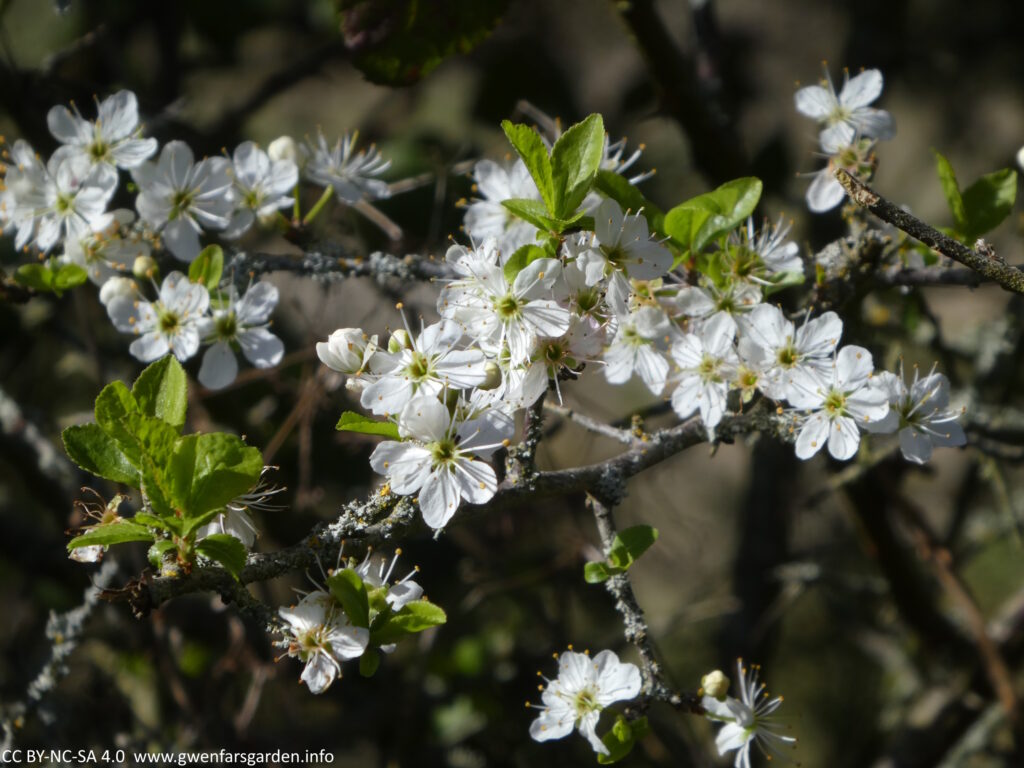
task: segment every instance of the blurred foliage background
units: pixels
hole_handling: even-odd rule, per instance
[[[351,2],[344,32],[329,0],[189,0],[149,3],[109,0],[32,1],[0,0],[0,133],[52,151],[44,120],[50,106],[128,88],[136,92],[151,136],[186,139],[199,155],[322,129],[331,137],[356,129],[393,159],[390,180],[424,176],[426,183],[379,205],[406,233],[397,245],[351,211],[337,209],[317,235],[349,252],[442,253],[462,218],[455,202],[472,194],[470,178],[448,172],[459,163],[509,152],[498,125],[524,99],[567,123],[599,110],[613,137],[647,145],[640,165],[658,170],[643,189],[665,208],[734,176],[754,173],[765,180],[764,214],[795,218],[794,234],[808,255],[844,232],[839,215],[806,215],[800,173],[816,170],[814,127],[793,110],[794,83],[818,80],[823,66],[881,67],[887,79],[882,105],[896,116],[898,136],[880,148],[876,188],[937,226],[950,224],[929,147],[949,156],[962,181],[1009,164],[1024,139],[1024,5],[996,0],[611,2],[594,0],[422,3],[440,19],[455,6],[498,20],[490,37],[467,31],[453,47],[472,48],[419,77],[420,61],[371,64],[405,85],[374,85],[355,64],[374,35],[393,35],[404,1]],[[801,744],[796,757],[806,766],[1023,765],[1021,747],[980,674],[977,652],[958,643],[970,624],[895,521],[893,498],[909,499],[933,527],[985,619],[1019,615],[1024,577],[1021,538],[1020,451],[942,450],[924,470],[886,461],[834,492],[837,468],[824,457],[799,465],[788,446],[757,442],[692,450],[633,480],[619,524],[653,523],[662,537],[632,573],[670,677],[682,688],[696,688],[703,673],[743,658],[762,663]],[[449,624],[401,647],[368,682],[354,669],[320,698],[298,685],[299,664],[281,660],[264,632],[208,596],[179,600],[139,620],[120,605],[99,605],[70,661],[70,673],[15,733],[19,746],[177,749],[328,749],[339,766],[593,765],[593,754],[581,739],[538,745],[526,736],[538,669],[553,675],[552,653],[568,644],[631,654],[605,590],[582,582],[582,564],[597,554],[593,521],[576,496],[449,527],[440,538],[405,541],[399,570],[418,564],[429,596],[448,610]],[[101,385],[140,371],[90,287],[0,307],[3,436],[0,451],[0,703],[17,702],[49,653],[43,630],[48,613],[76,606],[94,568],[69,562],[63,546],[84,477],[61,461],[58,434],[63,426],[87,420]],[[367,279],[323,286],[280,274],[270,277],[283,291],[274,326],[290,350],[282,367],[269,372],[248,371],[225,393],[191,388],[191,427],[238,429],[276,465],[288,508],[260,518],[260,550],[287,545],[376,483],[366,461],[374,441],[332,429],[339,412],[358,404],[319,368],[312,345],[338,326],[362,326],[376,333],[397,322],[395,291]],[[1020,406],[1020,304],[995,287],[878,291],[845,308],[846,340],[867,345],[890,368],[899,354],[928,368],[939,355],[955,386],[969,380],[999,409]],[[636,766],[716,766],[712,729],[703,720],[655,706],[652,733],[629,759]],[[649,404],[641,386],[613,390],[589,374],[564,390],[571,406],[615,420]],[[542,468],[591,463],[618,452],[615,443],[555,423],[539,454]],[[1020,219],[1016,215],[990,238],[1007,262],[1021,261]],[[271,605],[287,605],[308,581],[299,576],[253,587]],[[144,570],[144,550],[120,547],[118,584]],[[434,289],[423,285],[403,297],[413,313],[432,317]],[[255,233],[240,248],[287,253],[295,246]],[[24,434],[28,423],[57,454],[43,459]],[[19,264],[9,238],[0,240],[0,265]],[[993,367],[980,385],[971,368],[986,353]],[[1005,650],[1011,667],[1020,659],[1020,637]],[[423,52],[406,40],[396,51]]]

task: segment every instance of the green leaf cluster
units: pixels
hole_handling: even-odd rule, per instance
[[[1017,176],[1015,171],[1007,168],[983,175],[962,191],[949,160],[937,151],[933,150],[936,160],[936,170],[954,222],[954,227],[949,235],[964,243],[970,245],[979,237],[996,228],[1010,213],[1015,203],[1017,186]]]
[[[550,151],[539,133],[528,125],[503,121],[502,127],[508,139],[525,164],[541,195],[541,201],[522,199],[507,200],[502,203],[510,212],[544,231],[560,233],[580,223],[585,214],[578,208],[595,184],[604,150],[605,132],[601,115],[592,114],[579,123],[573,125],[559,137]]]
[[[130,389],[118,380],[103,388],[95,402],[95,423],[69,427],[62,434],[67,455],[80,467],[94,475],[141,490],[147,508],[132,518],[96,526],[69,542],[68,549],[133,541],[152,541],[151,558],[159,568],[165,556],[173,552],[181,564],[190,569],[199,553],[221,564],[237,578],[245,562],[246,549],[236,538],[224,535],[210,536],[196,543],[197,530],[226,509],[226,504],[258,483],[263,466],[261,453],[232,434],[220,433],[181,435],[187,409],[187,383],[184,371],[174,356],[167,356],[145,368]]]
[[[365,628],[370,632],[369,644],[360,661],[360,672],[366,677],[372,676],[379,665],[379,647],[395,643],[405,637],[445,623],[447,618],[445,612],[438,606],[423,599],[409,602],[396,612],[387,601],[388,585],[375,586],[364,581],[355,568],[347,567],[333,572],[327,578],[327,587],[353,626]]]
[[[681,249],[693,255],[697,254],[713,241],[722,239],[752,213],[760,199],[763,183],[755,177],[745,177],[728,182],[709,192],[688,200],[673,208],[665,216],[664,227],[667,234],[674,239]]]
[[[626,572],[644,552],[652,546],[659,536],[658,530],[648,525],[637,525],[620,531],[614,538],[606,560],[588,562],[584,568],[584,578],[587,583],[601,583],[613,576]]]
[[[59,296],[65,291],[84,283],[87,279],[87,273],[84,268],[76,264],[57,264],[50,262],[26,264],[19,266],[14,275],[15,281],[29,288],[42,292],[52,292]]]

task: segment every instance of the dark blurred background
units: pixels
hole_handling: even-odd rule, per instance
[[[498,125],[522,99],[567,123],[599,110],[612,136],[647,146],[637,168],[658,170],[642,189],[665,208],[737,175],[756,174],[765,180],[764,215],[794,218],[794,235],[809,254],[844,232],[838,213],[814,218],[805,213],[803,173],[817,170],[815,127],[793,109],[793,90],[831,70],[881,67],[887,80],[881,105],[895,114],[899,135],[880,147],[876,188],[936,225],[950,224],[929,147],[949,156],[962,182],[1011,163],[1024,138],[1024,4],[1002,0],[609,2],[605,0],[511,0],[490,37],[402,88],[370,83],[352,61],[360,29],[341,31],[330,0],[69,1],[63,14],[40,0],[0,0],[0,135],[26,138],[45,156],[56,146],[44,127],[48,108],[73,100],[91,117],[91,101],[124,87],[136,91],[148,131],[162,141],[185,138],[199,155],[322,129],[331,138],[355,129],[393,160],[389,181],[425,175],[426,183],[379,205],[406,233],[395,245],[352,211],[334,209],[317,236],[351,252],[442,253],[462,220],[456,201],[472,194],[468,176],[448,173],[457,163],[509,153]],[[926,609],[913,610],[921,595],[961,634],[965,623],[887,514],[892,487],[916,504],[943,538],[985,619],[994,619],[1024,586],[1024,559],[1018,535],[1020,457],[944,449],[923,472],[887,462],[834,494],[828,484],[838,470],[824,458],[798,465],[789,446],[761,442],[695,449],[631,481],[619,524],[648,522],[662,535],[632,573],[669,675],[680,688],[696,689],[702,674],[742,657],[761,663],[801,744],[796,757],[804,766],[1024,765],[970,657]],[[70,673],[15,733],[17,746],[247,750],[327,748],[342,766],[590,765],[594,756],[580,738],[539,746],[527,736],[538,671],[554,674],[553,650],[611,647],[632,658],[605,590],[582,582],[582,563],[596,556],[596,532],[580,498],[571,497],[449,527],[440,538],[404,541],[399,573],[418,564],[427,594],[448,611],[448,625],[402,645],[367,682],[351,664],[342,680],[318,698],[296,683],[301,667],[277,654],[263,630],[207,596],[182,599],[138,620],[122,605],[99,605],[69,661]],[[59,429],[90,418],[93,398],[105,383],[140,371],[88,285],[66,295],[0,303],[0,607],[0,703],[18,702],[50,651],[43,632],[48,613],[77,606],[95,568],[68,561],[64,547],[79,487],[92,482],[62,459]],[[283,291],[274,325],[289,349],[283,366],[270,372],[248,371],[224,394],[191,390],[190,426],[239,430],[266,452],[289,508],[259,518],[262,551],[293,543],[375,482],[366,460],[375,442],[332,429],[339,412],[357,403],[320,370],[312,345],[339,326],[361,326],[376,334],[397,322],[394,291],[366,279],[324,286],[278,273],[270,277]],[[845,341],[867,344],[887,366],[901,353],[929,367],[944,348],[963,366],[992,344],[990,330],[1024,316],[996,287],[870,296],[849,314]],[[633,765],[716,766],[713,729],[700,719],[656,706],[650,713],[654,731],[629,758]],[[591,374],[564,389],[571,405],[613,420],[650,404],[641,386],[615,391]],[[539,451],[542,468],[592,463],[620,448],[568,425],[553,429]],[[979,392],[997,405],[1020,399],[1015,347],[987,350],[996,371]],[[253,587],[271,605],[287,605],[309,582],[298,576]],[[1010,263],[1022,260],[1018,214],[990,239]],[[115,554],[120,584],[144,569],[144,550],[122,545]],[[253,233],[239,248],[290,253],[294,245]],[[413,311],[431,315],[434,289],[425,285],[404,298]],[[0,263],[9,273],[19,261],[8,238],[0,240]],[[944,728],[945,707],[967,702],[969,713]],[[356,3],[386,11],[404,3]]]

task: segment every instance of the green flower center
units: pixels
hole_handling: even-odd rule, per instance
[[[97,138],[94,142],[90,144],[87,151],[94,163],[108,159],[110,152],[110,145],[105,142],[101,139]]]
[[[195,193],[191,190],[180,190],[175,192],[172,198],[172,211],[169,220],[173,220],[186,211],[192,206],[195,198]]]
[[[798,356],[796,351],[791,343],[784,348],[780,350],[777,355],[777,361],[779,365],[785,368],[792,368],[798,361]]]
[[[413,352],[411,361],[406,369],[407,374],[413,379],[419,381],[428,378],[432,371],[429,359],[421,353],[417,352]]]
[[[165,334],[172,335],[177,331],[180,326],[180,319],[176,312],[163,311],[159,317],[160,330]]]
[[[576,693],[573,702],[577,715],[580,717],[590,712],[601,709],[596,697],[596,693],[589,687],[588,687]]]
[[[231,340],[236,337],[238,329],[238,324],[236,315],[234,311],[218,316],[215,321],[215,331],[218,338],[222,340]]]
[[[830,416],[837,416],[845,414],[846,396],[842,393],[833,389],[829,393],[825,399],[823,407],[828,412]]]
[[[435,465],[447,465],[450,471],[454,471],[454,466],[453,461],[457,452],[456,443],[451,439],[445,439],[429,445],[428,447]]]
[[[507,321],[519,317],[521,313],[522,302],[511,293],[495,301],[494,307],[499,317],[504,321]]]

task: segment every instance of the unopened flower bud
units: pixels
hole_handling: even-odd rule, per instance
[[[157,278],[158,272],[156,261],[150,255],[142,255],[135,258],[132,270],[134,276],[140,279]]]
[[[123,295],[129,295],[137,291],[136,283],[131,278],[123,277],[112,277],[105,281],[99,292],[99,296],[101,303],[105,306],[109,304],[115,297]]]
[[[492,390],[500,386],[502,379],[502,375],[500,367],[494,361],[488,361],[485,366],[485,371],[486,377],[484,381],[477,385],[477,389],[484,390]]]
[[[285,135],[277,138],[270,143],[267,150],[267,154],[272,161],[287,160],[294,162],[298,162],[298,152],[296,142],[289,136]]]
[[[361,328],[343,328],[335,331],[328,338],[327,342],[320,342],[316,344],[317,355],[324,364],[333,370],[350,375],[358,373],[364,365],[368,346],[372,344],[375,350],[375,338],[368,340]]]
[[[715,670],[702,677],[701,684],[701,688],[704,694],[720,701],[724,701],[730,685],[730,680],[719,670]]]
[[[403,329],[398,329],[392,333],[388,343],[388,351],[393,354],[397,354],[405,349],[412,349],[413,345],[409,333]]]

